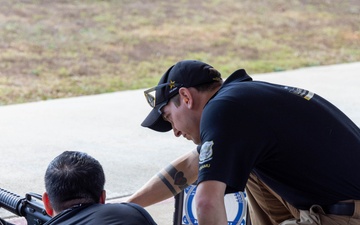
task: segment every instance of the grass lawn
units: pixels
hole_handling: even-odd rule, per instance
[[[250,74],[287,70],[303,67],[360,61],[360,6],[358,0],[320,0],[316,1],[302,0],[275,0],[271,1],[257,0],[201,0],[197,1],[183,0],[154,0],[150,1],[136,0],[7,0],[0,0],[0,105],[14,104],[26,102],[143,88],[153,86],[168,67],[183,59],[195,59],[205,61],[219,70],[225,78],[236,69],[243,68]]]

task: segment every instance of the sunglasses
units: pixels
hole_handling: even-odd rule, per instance
[[[144,94],[147,101],[149,105],[153,108],[156,106],[156,91],[164,87],[169,86],[170,88],[171,89],[175,87],[181,87],[184,85],[182,84],[178,84],[171,81],[170,82],[158,85],[159,86],[156,86],[144,91]],[[167,100],[169,100],[169,99],[177,94],[177,92],[170,92],[168,96],[167,95]],[[165,105],[168,103],[166,102],[164,105]]]

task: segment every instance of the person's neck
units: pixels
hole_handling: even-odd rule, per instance
[[[211,91],[201,92],[196,91],[194,94],[194,100],[195,98],[197,103],[193,106],[196,107],[193,109],[201,115],[203,109],[208,102],[217,92],[220,88],[217,88]]]
[[[219,91],[220,87],[219,87],[211,91],[209,91],[204,93],[203,98],[202,107],[204,107],[213,96]]]
[[[95,202],[90,202],[83,199],[74,199],[76,200],[71,200],[65,203],[64,205],[64,209],[59,212],[58,212],[54,210],[54,212],[53,216],[55,216],[66,210],[70,210],[75,208],[80,207],[84,205],[93,204],[95,204]]]

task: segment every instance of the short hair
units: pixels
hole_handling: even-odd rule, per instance
[[[66,151],[61,154],[52,160],[47,169],[45,175],[45,188],[50,200],[50,204],[55,211],[60,212],[70,207],[75,204],[91,203],[95,203],[99,202],[105,183],[105,175],[101,164],[95,159],[86,153],[75,151]]]

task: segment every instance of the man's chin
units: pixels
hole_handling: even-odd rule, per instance
[[[196,140],[192,137],[188,136],[185,136],[186,139],[193,142],[194,144],[198,145],[202,142],[200,140]]]
[[[201,144],[201,141],[199,140],[190,139],[192,140],[194,144],[198,145]]]

